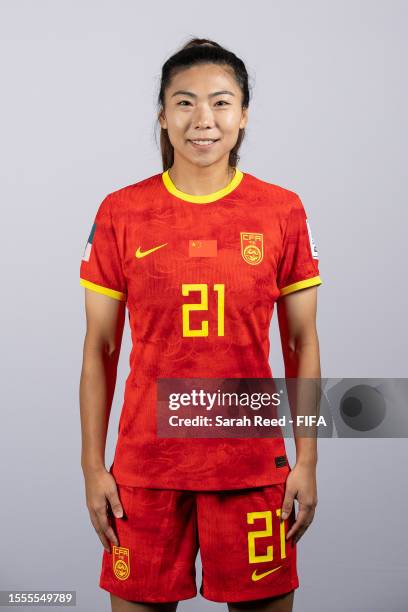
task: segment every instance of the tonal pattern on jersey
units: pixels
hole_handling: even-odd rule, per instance
[[[126,302],[132,338],[132,348],[113,469],[114,476],[123,484],[164,488],[207,489],[238,488],[284,482],[288,468],[274,466],[274,457],[286,454],[283,439],[161,439],[156,437],[156,378],[272,377],[269,361],[269,329],[275,303],[284,295],[303,288],[321,284],[317,255],[302,202],[295,193],[237,170],[236,186],[225,196],[203,203],[192,202],[180,198],[169,187],[161,173],[112,193],[103,200],[97,212],[91,250],[88,260],[81,260],[80,277],[83,286]]]

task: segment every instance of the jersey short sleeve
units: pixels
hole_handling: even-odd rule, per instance
[[[277,277],[277,285],[280,292],[280,297],[298,290],[309,287],[322,284],[318,265],[319,257],[316,245],[312,237],[310,225],[303,204],[297,195],[289,213],[285,231],[281,256],[279,263]]]
[[[106,295],[118,300],[127,301],[127,286],[126,279],[123,273],[122,265],[115,232],[112,221],[111,202],[110,196],[107,196],[100,205],[96,214],[85,248],[80,265],[80,284],[86,288]]]

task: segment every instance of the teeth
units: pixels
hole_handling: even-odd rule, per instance
[[[211,144],[216,141],[214,140],[202,140],[196,141],[198,140],[193,140],[191,141],[195,144],[202,145],[206,145]]]

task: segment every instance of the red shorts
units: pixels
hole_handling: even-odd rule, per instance
[[[169,602],[193,598],[197,595],[195,561],[199,547],[202,561],[202,578],[200,593],[204,598],[217,602],[234,602],[264,598],[287,593],[299,586],[296,565],[296,546],[291,539],[285,541],[285,536],[295,519],[295,508],[287,520],[281,522],[280,515],[285,489],[285,483],[263,487],[215,492],[155,489],[117,485],[125,516],[122,520],[111,517],[111,523],[119,541],[119,547],[111,546],[111,552],[104,551],[99,586],[124,600],[146,602]]]

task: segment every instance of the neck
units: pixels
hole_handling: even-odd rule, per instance
[[[223,163],[217,163],[202,167],[185,161],[181,163],[175,160],[168,173],[172,182],[178,190],[191,195],[207,195],[225,188],[231,181],[235,173],[235,169],[229,166],[225,160],[219,160]]]

